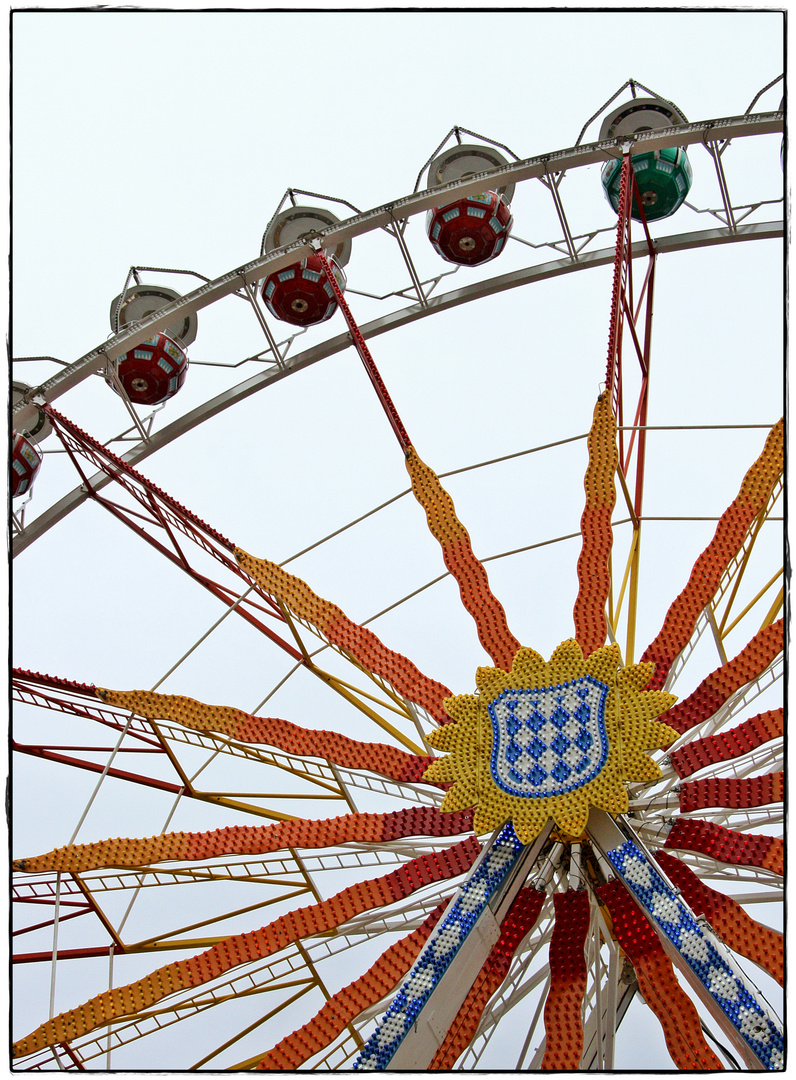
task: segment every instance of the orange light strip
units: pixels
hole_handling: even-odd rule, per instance
[[[447,898],[439,904],[419,928],[387,949],[371,968],[362,976],[333,995],[310,1021],[280,1041],[253,1068],[260,1070],[294,1070],[311,1057],[325,1048],[363,1011],[389,994],[413,964],[449,902]]]
[[[615,880],[597,888],[597,893],[610,912],[614,934],[635,969],[641,995],[661,1023],[667,1048],[676,1067],[685,1070],[722,1070],[721,1062],[708,1046],[702,1034],[698,1013],[693,1003],[683,990],[674,972],[672,963],[667,956],[655,932],[621,881]]]
[[[480,843],[472,836],[453,847],[419,858],[380,878],[359,882],[346,888],[327,900],[288,913],[257,930],[231,936],[198,955],[163,966],[142,979],[97,995],[83,1005],[52,1018],[13,1045],[13,1057],[21,1057],[61,1042],[69,1042],[120,1016],[127,1016],[149,1008],[165,997],[211,981],[236,966],[265,958],[302,939],[331,930],[365,911],[391,904],[425,885],[459,875],[469,870],[480,852]]]
[[[575,636],[586,657],[605,644],[607,632],[605,609],[611,585],[609,561],[613,539],[611,518],[616,499],[615,477],[618,461],[616,441],[616,422],[612,410],[610,394],[606,391],[598,398],[588,439],[589,461],[584,481],[586,501],[581,520],[582,546],[577,565],[579,589],[574,608]]]
[[[504,608],[491,591],[486,571],[473,552],[469,535],[457,516],[451,497],[443,488],[437,476],[419,457],[414,447],[409,447],[406,454],[406,463],[415,497],[425,511],[429,529],[441,546],[445,565],[458,584],[463,605],[475,621],[480,642],[496,666],[508,671],[520,644],[509,629]]]
[[[546,1042],[545,1053],[540,1067],[544,1070],[577,1070],[580,1065],[584,1040],[582,1017],[582,1005],[587,983],[587,972],[584,948],[590,922],[590,905],[588,893],[584,890],[570,890],[554,894],[555,922],[549,951],[550,985],[544,1011]]]
[[[722,576],[742,545],[745,535],[756,517],[764,510],[773,488],[783,469],[784,425],[781,419],[770,431],[762,453],[746,474],[737,497],[721,517],[712,540],[695,564],[686,587],[669,608],[662,629],[643,654],[642,660],[655,662],[656,668],[650,688],[661,688],[674,661],[691,638],[700,614],[715,595]]]
[[[696,913],[704,915],[710,925],[729,948],[764,968],[781,986],[784,982],[784,962],[783,935],[751,918],[741,905],[731,897],[715,890],[703,883],[691,869],[677,857],[661,850],[654,856],[672,882],[682,891],[683,899]]]
[[[440,683],[423,675],[415,665],[404,656],[386,647],[373,632],[355,623],[347,617],[339,607],[321,598],[304,582],[268,560],[255,558],[238,548],[235,553],[239,565],[263,590],[282,601],[293,614],[314,626],[323,633],[330,643],[338,647],[368,671],[385,679],[399,694],[422,707],[440,724],[450,723],[450,718],[442,707],[442,701],[451,695],[451,691]]]
[[[347,814],[325,820],[295,819],[267,826],[237,826],[199,833],[177,832],[141,839],[114,838],[99,842],[61,847],[43,855],[14,861],[13,869],[27,873],[56,872],[82,873],[107,867],[142,867],[168,860],[201,860],[224,855],[258,855],[295,848],[318,849],[349,842],[386,843],[393,839],[417,836],[455,836],[472,830],[473,811],[443,813],[434,807],[414,807],[390,813],[369,813]]]
[[[734,692],[762,673],[783,650],[783,619],[761,630],[735,658],[708,675],[689,697],[673,706],[666,714],[665,723],[680,734],[708,719],[731,697]]]
[[[449,1030],[429,1066],[429,1070],[450,1070],[474,1037],[488,1002],[506,978],[514,954],[522,941],[536,924],[546,897],[546,892],[525,887],[518,893],[502,925],[500,937],[480,970],[467,996]]]
[[[334,764],[354,769],[365,769],[399,781],[418,781],[433,758],[413,755],[385,744],[358,741],[331,731],[307,729],[279,718],[254,716],[236,708],[208,705],[184,696],[160,694],[148,691],[118,691],[99,688],[95,691],[102,700],[148,718],[172,720],[194,730],[221,733],[240,742],[270,745],[291,754],[322,758]]]

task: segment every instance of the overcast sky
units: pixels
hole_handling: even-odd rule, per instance
[[[262,233],[288,186],[330,196],[366,210],[411,193],[420,169],[455,123],[503,144],[521,159],[572,146],[589,118],[631,77],[676,103],[690,121],[743,114],[760,89],[783,72],[783,21],[777,12],[198,12],[16,12],[13,22],[13,355],[74,361],[109,336],[108,310],[132,265],[188,270],[213,278],[258,256]],[[586,432],[605,366],[612,271],[607,266],[517,289],[418,322],[372,341],[372,352],[421,457],[440,473]],[[140,471],[254,555],[282,561],[408,487],[402,455],[351,348],[252,396],[146,460]],[[96,507],[85,504],[15,561],[13,664],[118,689],[151,687],[222,613],[217,603]],[[650,424],[771,424],[782,412],[782,248],[772,241],[719,246],[662,259],[657,272]],[[584,442],[446,480],[479,556],[493,556],[577,530],[583,498]],[[442,573],[441,560],[417,507],[406,499],[289,566],[356,620],[368,619]],[[646,508],[650,516],[716,517],[729,505],[766,435],[759,430],[650,435]],[[567,541],[487,564],[516,637],[546,655],[571,632],[578,542]],[[372,624],[385,641],[459,693],[470,692],[483,653],[449,578]],[[253,710],[286,671],[286,661],[250,628],[230,618],[160,689]],[[257,372],[257,364],[230,367],[266,347],[255,320],[234,297],[202,312],[185,388],[156,418],[156,427]],[[37,853],[68,842],[94,780],[73,770],[34,766],[25,758],[16,774],[18,854]],[[650,525],[644,539],[638,652],[652,639],[715,525],[706,521]],[[560,236],[549,195],[534,181],[514,196],[514,241],[491,267],[442,279],[439,291],[556,256],[540,245]],[[382,233],[356,239],[347,272],[351,307],[359,321],[377,318],[384,305],[359,293],[383,294],[407,284],[397,248]],[[724,155],[731,188],[741,202],[776,200],[782,196],[779,135],[738,141]],[[148,835],[163,828],[164,803],[124,791],[102,795],[78,839]],[[92,435],[106,441],[128,425],[125,408],[100,377],[92,377],[55,405]],[[567,177],[561,189],[573,233],[606,230],[594,247],[610,247],[614,222],[594,165]],[[309,727],[357,725],[317,690],[292,680],[270,705],[272,713]],[[64,455],[48,454],[26,513],[31,519],[78,482]],[[715,170],[704,148],[694,147],[692,201],[699,211],[720,206]],[[423,277],[450,270],[430,249],[419,216],[407,228],[407,243]],[[46,1016],[49,973],[24,972],[31,986],[25,1030]],[[171,828],[208,828],[244,819],[182,805]],[[658,234],[718,227],[717,219],[684,207]],[[57,366],[28,363],[13,374],[30,384],[49,378]],[[339,312],[326,329],[297,338],[293,352],[344,328]],[[75,1002],[66,974],[61,974],[56,1009]],[[186,292],[198,279],[144,274]],[[716,662],[715,654],[687,676],[686,693]],[[782,83],[761,98],[759,112],[778,108]],[[41,814],[41,783],[59,810]],[[782,208],[773,204],[749,220],[774,220]],[[777,559],[774,536],[762,556]],[[599,120],[583,136],[596,142]]]

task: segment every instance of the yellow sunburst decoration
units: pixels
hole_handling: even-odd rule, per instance
[[[567,640],[554,651],[549,662],[529,647],[518,650],[509,673],[498,668],[479,668],[476,675],[477,693],[448,698],[443,705],[454,722],[433,732],[428,739],[434,747],[449,753],[428,766],[423,778],[439,782],[456,781],[443,800],[442,810],[453,811],[475,807],[475,832],[489,831],[510,819],[521,842],[528,844],[551,818],[566,835],[579,836],[584,830],[591,805],[614,814],[628,811],[627,782],[649,782],[661,776],[659,768],[646,752],[670,746],[678,734],[658,719],[677,699],[664,691],[643,691],[655,669],[650,662],[622,667],[619,645],[613,644],[598,649],[585,659],[577,641]]]

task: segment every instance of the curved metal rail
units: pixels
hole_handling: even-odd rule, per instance
[[[381,228],[390,228],[404,249],[398,224],[432,207],[483,189],[485,184],[515,183],[535,177],[556,187],[563,173],[620,155],[629,140],[610,140],[526,159],[430,190],[411,195],[350,218],[316,234],[325,245]],[[229,272],[178,299],[142,321],[122,331],[36,387],[32,387],[13,412],[19,416],[27,400],[52,401],[171,322],[243,289],[248,296],[262,277],[292,263],[312,250],[308,242],[300,241]],[[477,281],[437,296],[423,295],[421,300],[378,317],[360,327],[366,340],[426,317],[490,295],[579,270],[612,264],[615,249],[576,250],[568,235],[562,257]],[[332,336],[291,357],[281,357],[278,362],[209,399],[148,436],[120,456],[133,466],[201,423],[290,374],[344,350],[350,343],[348,332]],[[719,141],[779,132],[783,129],[783,112],[776,112],[695,123],[663,131],[638,133],[631,141],[646,150],[670,145],[673,138],[681,145],[704,144],[715,161]],[[724,215],[725,227],[659,237],[654,242],[656,254],[758,239],[775,239],[783,237],[782,221],[738,224],[730,208]],[[14,558],[89,497],[82,485],[60,498],[33,520],[16,529],[12,544]],[[93,487],[101,488],[108,478],[92,477]],[[633,257],[649,253],[646,244],[633,251]]]
[[[364,337],[368,339],[431,315],[499,292],[581,270],[611,264],[614,259],[614,248],[606,248],[581,257],[577,261],[567,258],[552,261],[475,283],[439,296],[423,304],[416,304],[368,322],[360,328]],[[135,465],[177,438],[239,402],[293,373],[350,347],[350,335],[346,332],[323,341],[285,361],[283,366],[262,372],[215,396],[187,413],[120,456],[127,464]],[[745,241],[782,238],[783,222],[769,222],[730,229],[707,230],[660,238],[653,243],[657,254]],[[12,557],[15,557],[87,499],[89,495],[82,484],[60,499],[15,535],[12,542]],[[91,479],[92,488],[99,489],[110,482],[107,476],[98,474]],[[647,255],[646,243],[633,248],[633,257]]]
[[[707,145],[742,137],[783,132],[784,113],[780,111],[739,117],[711,120],[654,131],[638,133],[632,138],[613,139],[533,157],[398,199],[318,232],[325,246],[403,221],[457,198],[463,198],[483,190],[485,181],[501,186],[556,174],[621,156],[624,147],[637,145],[639,152],[665,148],[673,142],[684,146],[700,143]],[[28,401],[39,395],[50,402],[109,362],[117,359],[142,341],[174,322],[234,292],[243,285],[255,285],[264,277],[312,253],[309,240],[302,240],[246,263],[167,305],[133,327],[120,332],[26,394],[14,411],[16,415]]]

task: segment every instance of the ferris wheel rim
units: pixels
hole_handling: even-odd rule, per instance
[[[701,121],[617,138],[542,154],[402,197],[317,232],[316,237],[325,244],[349,239],[425,212],[443,204],[455,196],[462,198],[480,192],[486,183],[509,184],[563,172],[621,157],[624,148],[637,147],[641,150],[650,151],[666,148],[673,141],[682,146],[702,143],[707,147],[734,139],[781,133],[784,129],[784,111],[772,112]],[[39,396],[50,402],[87,377],[183,316],[192,314],[243,286],[254,286],[265,277],[312,253],[314,249],[308,240],[300,240],[239,266],[161,308],[134,326],[122,330],[38,386],[30,388],[12,410],[12,418],[20,414],[27,403]]]
[[[486,278],[420,303],[414,304],[369,321],[359,328],[366,340],[400,329],[407,325],[502,292],[589,269],[604,267],[614,262],[614,248],[606,248],[586,253],[576,259],[562,258]],[[125,463],[135,466],[174,441],[247,398],[320,361],[343,352],[351,345],[350,334],[343,332],[316,344],[291,358],[286,358],[282,367],[259,373],[205,401],[121,455]],[[654,238],[652,244],[657,256],[718,246],[762,240],[783,240],[784,222],[775,220],[727,228],[697,230]],[[84,484],[63,496],[11,537],[12,560],[18,556],[90,497]],[[633,258],[647,255],[647,245],[640,241],[633,244]],[[92,479],[94,488],[101,488],[106,482],[98,475]]]

